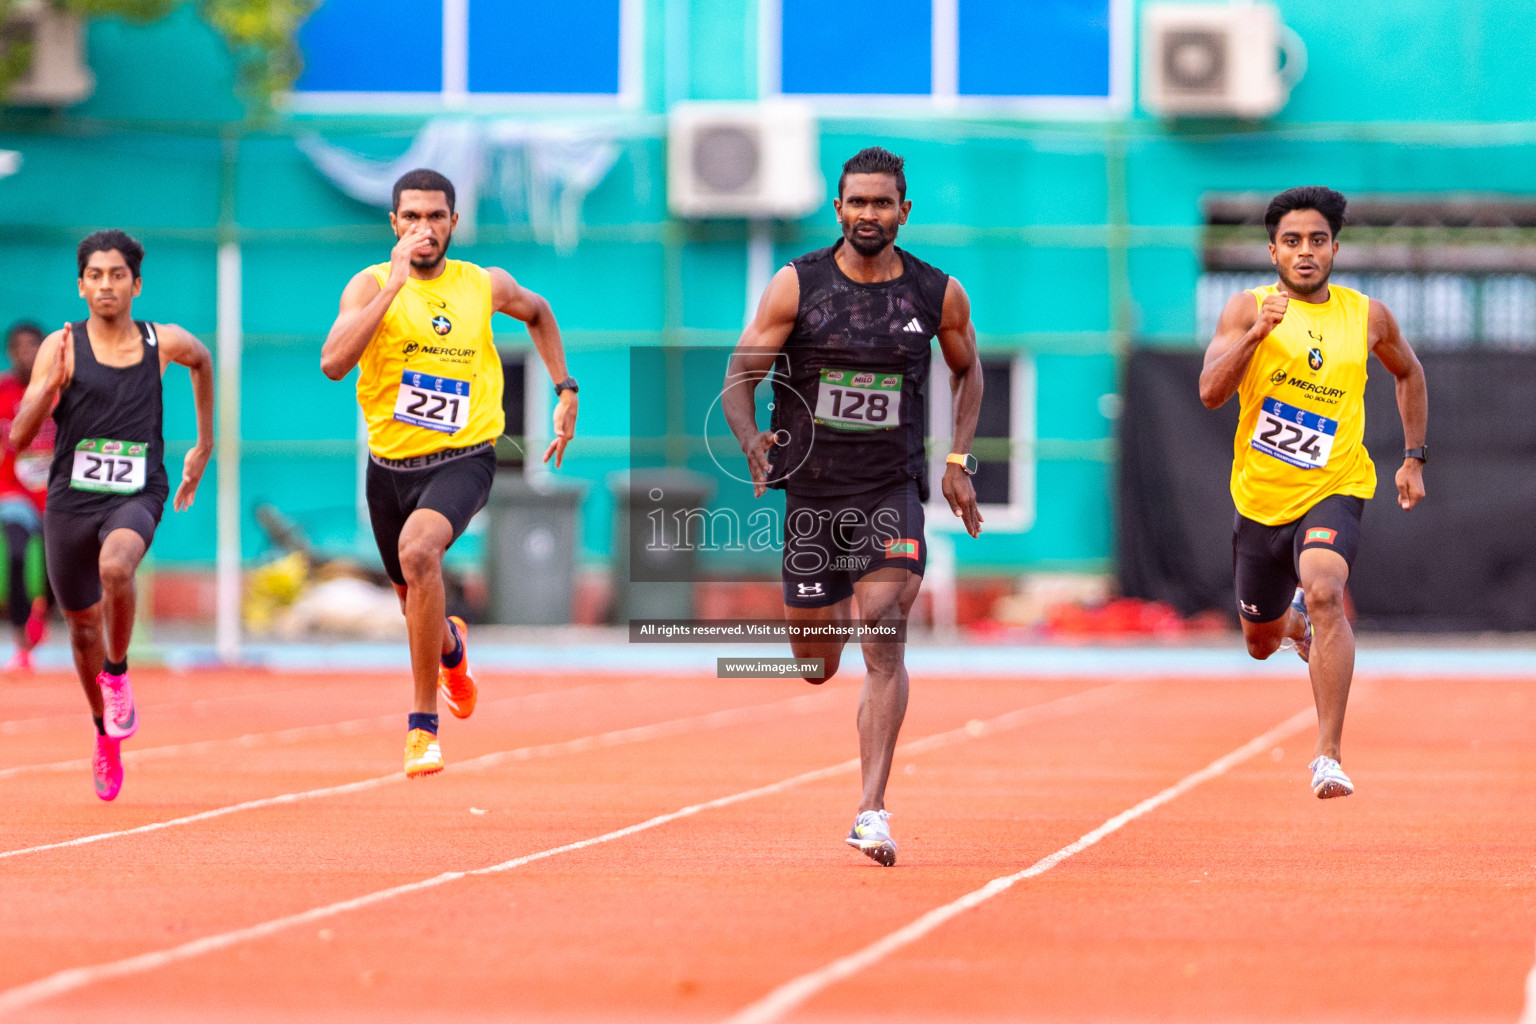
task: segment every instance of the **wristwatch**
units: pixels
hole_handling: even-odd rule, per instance
[[[1423,463],[1427,464],[1428,458],[1428,444],[1415,448],[1405,449],[1404,454],[1405,459],[1411,458],[1416,459]]]
[[[960,466],[968,476],[974,476],[980,465],[972,453],[950,453],[946,458],[946,463]]]
[[[568,377],[554,385],[557,396],[562,392],[566,390],[570,390],[574,393],[579,393],[579,389],[577,381],[574,377]]]

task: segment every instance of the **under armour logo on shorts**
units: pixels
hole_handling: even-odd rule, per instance
[[[821,582],[813,583],[797,583],[798,596],[803,597],[820,596],[824,596],[823,587]]]

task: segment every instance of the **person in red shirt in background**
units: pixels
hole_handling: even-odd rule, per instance
[[[4,531],[5,553],[0,559],[0,588],[7,594],[9,619],[15,628],[16,651],[4,671],[23,671],[32,669],[31,651],[44,637],[51,598],[43,562],[42,521],[56,428],[51,418],[45,420],[34,441],[19,453],[9,442],[10,426],[26,389],[45,333],[38,325],[25,321],[14,324],[6,334],[6,348],[11,370],[0,374],[0,527]]]

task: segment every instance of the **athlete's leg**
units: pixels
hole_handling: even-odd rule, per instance
[[[112,662],[124,662],[130,645],[136,610],[135,573],[147,550],[145,539],[134,529],[120,527],[108,533],[102,544],[98,562],[102,589],[101,616],[104,625],[106,656]]]
[[[1318,547],[1307,547],[1301,553],[1299,559],[1301,582],[1314,632],[1309,668],[1319,725],[1316,755],[1340,760],[1341,736],[1355,659],[1355,643],[1352,629],[1345,613],[1345,590],[1349,574],[1349,563],[1336,551]]]
[[[819,684],[833,677],[839,668],[841,655],[846,643],[846,637],[821,639],[791,639],[792,654],[798,659],[823,658],[823,674],[821,678],[805,677],[807,682]],[[787,621],[804,625],[836,620],[847,623],[852,617],[852,596],[822,607],[798,607],[786,604],[783,610]]]
[[[1296,525],[1267,526],[1237,514],[1234,518],[1233,547],[1233,565],[1234,589],[1247,651],[1254,659],[1265,660],[1278,650],[1285,639],[1300,640],[1305,634],[1306,620],[1290,606],[1297,582],[1292,543]]]
[[[438,668],[441,656],[454,648],[445,616],[445,595],[442,572],[443,557],[454,537],[453,525],[441,512],[420,507],[408,517],[400,533],[398,551],[401,570],[405,578],[403,598],[411,654],[414,694],[413,712],[435,714],[437,710]]]
[[[908,703],[909,680],[904,664],[905,638],[898,642],[867,638],[861,643],[867,669],[858,712],[863,790],[859,811],[883,810],[885,789],[891,769],[894,750]],[[859,622],[866,624],[904,625],[919,591],[923,576],[906,569],[891,567],[879,569],[855,583]]]
[[[1283,641],[1287,639],[1294,641],[1303,639],[1307,622],[1295,608],[1289,608],[1280,618],[1266,622],[1254,622],[1247,619],[1242,619],[1242,628],[1249,655],[1255,659],[1264,660],[1280,649]]]
[[[98,680],[106,655],[105,635],[103,628],[102,601],[80,611],[62,610],[68,630],[73,659],[77,674],[94,718],[101,720],[105,714],[104,702]]]
[[[408,596],[409,590],[408,586],[401,584],[393,584],[400,604],[402,615],[408,615]],[[444,628],[441,656],[445,657],[452,653],[456,647],[451,631]]]
[[[31,613],[31,600],[28,592],[27,551],[32,534],[20,522],[5,522],[4,529],[6,550],[5,556],[7,608],[18,651],[26,652],[33,646],[27,635],[26,625]]]

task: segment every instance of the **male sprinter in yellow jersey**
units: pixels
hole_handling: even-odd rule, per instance
[[[495,470],[494,442],[504,431],[502,370],[491,332],[492,313],[501,312],[524,322],[558,392],[553,439],[542,459],[560,464],[577,419],[577,384],[567,373],[559,331],[548,302],[518,285],[506,271],[445,258],[457,219],[453,183],[435,171],[420,169],[406,173],[394,184],[391,222],[398,240],[388,261],[362,270],[347,285],[321,355],[322,372],[337,381],[358,365],[357,395],[368,425],[370,454],[366,491],[372,526],[384,565],[400,596],[407,623],[415,690],[404,761],[409,778],[442,770],[436,706],[439,689],[455,717],[468,718],[478,695],[465,654],[463,620],[446,616],[441,560],[487,500]]]
[[[1372,352],[1394,377],[1405,442],[1404,459],[1395,476],[1399,507],[1411,510],[1425,495],[1427,392],[1423,370],[1386,305],[1329,281],[1346,207],[1345,196],[1319,185],[1289,189],[1273,198],[1264,216],[1279,283],[1237,294],[1228,301],[1205,357],[1199,390],[1205,407],[1215,409],[1237,393],[1241,408],[1232,469],[1235,591],[1249,654],[1264,660],[1289,640],[1309,666],[1319,725],[1311,785],[1317,798],[1349,796],[1355,787],[1340,765],[1341,735],[1354,663],[1354,638],[1344,610],[1345,587],[1356,551],[1365,500],[1375,495],[1376,473],[1363,442],[1366,362]]]

